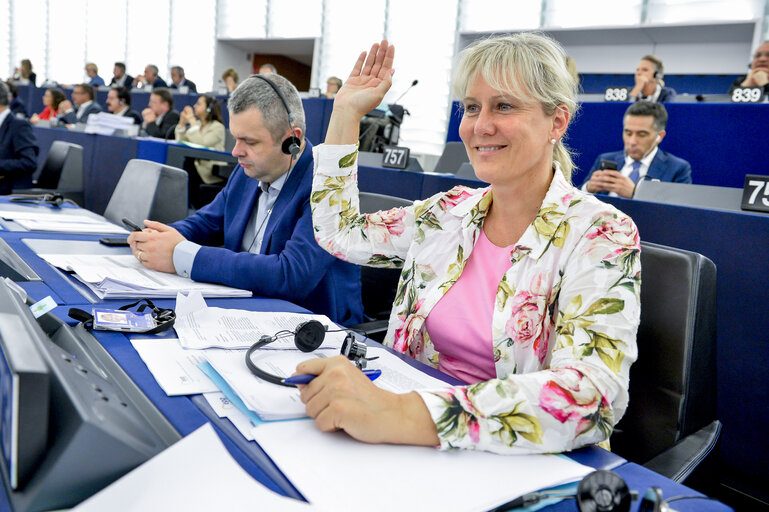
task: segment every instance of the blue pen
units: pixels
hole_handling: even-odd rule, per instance
[[[303,385],[307,384],[313,380],[317,376],[310,374],[300,374],[283,379],[283,382],[287,384],[299,385]],[[372,381],[376,380],[377,378],[381,376],[382,372],[380,369],[375,369],[371,370],[363,370],[364,375],[365,375]]]

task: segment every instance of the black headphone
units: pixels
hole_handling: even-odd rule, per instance
[[[329,330],[320,322],[316,320],[309,320],[298,325],[294,331],[286,330],[280,331],[272,336],[264,335],[248,349],[245,358],[246,365],[254,375],[268,382],[287,387],[296,387],[295,384],[287,383],[284,378],[273,374],[261,369],[255,365],[251,358],[252,354],[260,348],[278,339],[294,335],[295,346],[301,351],[307,353],[318,349],[324,340],[326,332],[342,332],[346,329]],[[364,369],[367,362],[377,358],[366,358],[366,345],[355,340],[353,332],[347,331],[341,350],[341,354],[347,356],[359,369]]]
[[[18,195],[10,198],[9,202],[20,203],[33,204],[37,205],[46,204],[50,205],[54,207],[59,207],[67,201],[60,193],[54,192],[56,193],[51,193],[35,195]]]
[[[286,138],[283,142],[281,148],[283,153],[292,155],[292,159],[297,157],[301,150],[301,143],[300,139],[293,135],[296,132],[293,124],[294,117],[289,108],[287,101],[282,93],[274,83],[263,75],[256,74],[251,76],[251,78],[258,78],[266,82],[274,91],[281,101],[288,115],[288,122],[292,135]]]

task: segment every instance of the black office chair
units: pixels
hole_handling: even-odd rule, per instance
[[[14,194],[45,194],[57,192],[79,204],[83,204],[83,146],[76,144],[57,140],[52,143],[44,163],[34,174],[32,180],[33,188],[12,190]]]
[[[716,267],[712,261],[697,253],[650,243],[642,242],[641,320],[637,338],[639,357],[630,370],[630,405],[611,438],[612,450],[629,460],[641,464],[673,480],[693,485],[713,479],[715,457],[709,457],[710,466],[702,463],[716,446],[721,428],[716,409]],[[687,480],[699,466],[698,477]]]
[[[173,222],[188,217],[188,175],[184,170],[150,161],[134,159],[128,162],[112,195],[103,216],[114,223],[121,224],[121,218],[128,218],[136,223],[149,219],[165,223]]]
[[[349,327],[378,341],[382,341],[386,333],[388,321],[394,300],[401,271],[400,269],[395,269],[361,266],[361,275],[362,299],[366,322]],[[412,201],[406,199],[380,194],[365,192],[359,192],[361,213],[368,213],[411,205]]]
[[[456,174],[462,164],[470,161],[463,142],[448,142],[445,146],[442,154],[435,166],[434,172],[439,173],[445,173]]]

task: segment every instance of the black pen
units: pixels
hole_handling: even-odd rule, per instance
[[[122,223],[133,231],[142,231],[142,228],[137,225],[130,220],[126,218],[122,218]]]

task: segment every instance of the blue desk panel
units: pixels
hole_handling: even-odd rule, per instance
[[[739,75],[674,75],[666,74],[664,78],[666,86],[671,87],[679,94],[686,93],[694,95],[699,94],[723,94],[727,93],[732,83]],[[580,75],[580,84],[583,92],[589,94],[599,93],[603,94],[608,87],[634,87],[634,74],[630,73],[622,74],[613,74],[589,73]]]
[[[769,174],[769,163],[763,155],[766,146],[765,127],[769,112],[769,104],[746,105],[710,103],[667,103],[666,107],[669,114],[667,134],[661,145],[662,149],[690,162],[694,184],[742,188],[745,174]],[[567,133],[566,144],[576,152],[575,162],[579,169],[574,173],[573,180],[575,184],[581,184],[598,155],[605,152],[622,150],[622,117],[629,103],[589,103],[582,104]],[[458,127],[461,119],[459,103],[454,102],[446,141],[459,141]]]

